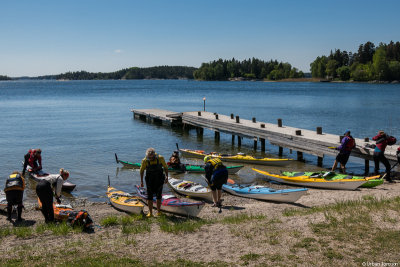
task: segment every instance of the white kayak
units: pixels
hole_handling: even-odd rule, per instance
[[[0,210],[6,210],[7,206],[7,202],[6,198],[5,193],[4,191],[0,190]]]
[[[174,190],[180,194],[185,195],[191,197],[205,199],[211,201],[212,201],[212,194],[210,189],[200,184],[190,181],[169,177],[168,182],[169,186]]]

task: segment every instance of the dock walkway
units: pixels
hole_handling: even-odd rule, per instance
[[[261,142],[261,150],[265,150],[265,140],[268,140],[271,145],[275,145],[279,147],[279,154],[282,154],[282,149],[287,148],[297,151],[299,160],[302,156],[302,153],[318,156],[318,165],[322,164],[322,160],[325,155],[336,156],[338,152],[328,147],[336,147],[340,145],[341,136],[322,132],[322,127],[317,127],[316,131],[309,130],[286,126],[282,124],[282,120],[278,119],[278,124],[274,124],[262,122],[257,122],[255,118],[251,120],[243,119],[233,115],[229,116],[208,112],[201,111],[185,112],[180,113],[153,109],[137,110],[132,109],[133,115],[140,114],[149,118],[156,118],[169,125],[173,124],[186,126],[189,125],[198,128],[197,134],[202,134],[204,127],[215,132],[215,138],[219,139],[221,132],[232,135],[232,142],[237,138],[238,145],[241,146],[241,138],[249,138],[254,140],[255,150],[257,147],[257,141]],[[375,143],[367,138],[363,139],[355,138],[357,147],[353,149],[351,156],[362,158],[366,160],[366,168],[369,167],[368,161],[372,159],[373,149],[366,147]],[[397,145],[392,146],[388,146],[385,154],[390,161],[397,161],[396,154]]]

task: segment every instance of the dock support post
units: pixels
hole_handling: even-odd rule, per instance
[[[369,173],[369,167],[370,169],[369,160],[367,159],[365,159],[365,175],[367,176]],[[365,138],[364,139],[365,142],[369,142],[369,138],[367,137]]]
[[[322,167],[323,163],[323,157],[318,157],[317,162],[317,166]]]
[[[283,154],[283,147],[279,147],[279,156],[281,157]]]
[[[370,168],[369,164],[369,160],[366,159],[365,162],[365,175],[368,175],[369,173],[369,168]]]
[[[241,147],[241,136],[237,136],[238,142],[238,147]]]
[[[261,151],[264,152],[265,150],[265,139],[264,138],[260,138],[261,146]]]
[[[203,133],[204,129],[200,127],[197,127],[196,130],[198,136],[203,136]]]
[[[297,160],[299,161],[303,161],[303,152],[297,151]]]
[[[254,142],[253,146],[254,150],[257,150],[257,137],[254,138]]]
[[[235,142],[235,135],[232,135],[232,146]]]
[[[215,140],[218,141],[220,140],[220,132],[216,131],[215,132]]]

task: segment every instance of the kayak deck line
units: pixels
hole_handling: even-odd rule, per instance
[[[254,139],[254,148],[257,149],[257,142],[260,141],[261,145],[261,151],[265,151],[265,139],[271,144],[279,147],[279,155],[281,156],[284,148],[297,151],[297,160],[303,160],[303,153],[313,155],[318,157],[318,165],[322,165],[324,155],[336,156],[338,151],[331,148],[339,146],[342,136],[322,132],[322,127],[317,127],[315,131],[282,125],[282,119],[279,119],[277,124],[256,121],[256,117],[249,120],[243,119],[233,114],[229,116],[205,111],[177,112],[158,109],[130,109],[135,118],[171,126],[179,126],[187,129],[194,128],[199,136],[203,135],[204,128],[214,131],[216,140],[220,140],[220,133],[232,134],[232,145],[237,137],[238,146],[241,146],[241,141],[242,137]],[[375,143],[366,138],[364,139],[356,138],[356,146],[352,151],[351,156],[357,157],[365,159],[365,169],[369,171],[369,162],[372,158],[374,149],[368,147]],[[397,161],[396,154],[396,150],[397,146],[388,146],[385,155],[391,161]]]

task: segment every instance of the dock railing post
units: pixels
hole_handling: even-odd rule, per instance
[[[322,135],[322,127],[317,127],[316,130],[317,134]]]
[[[240,119],[239,116],[236,116],[236,123],[240,123]]]
[[[277,119],[278,127],[282,127],[282,119],[278,118],[280,119]]]

